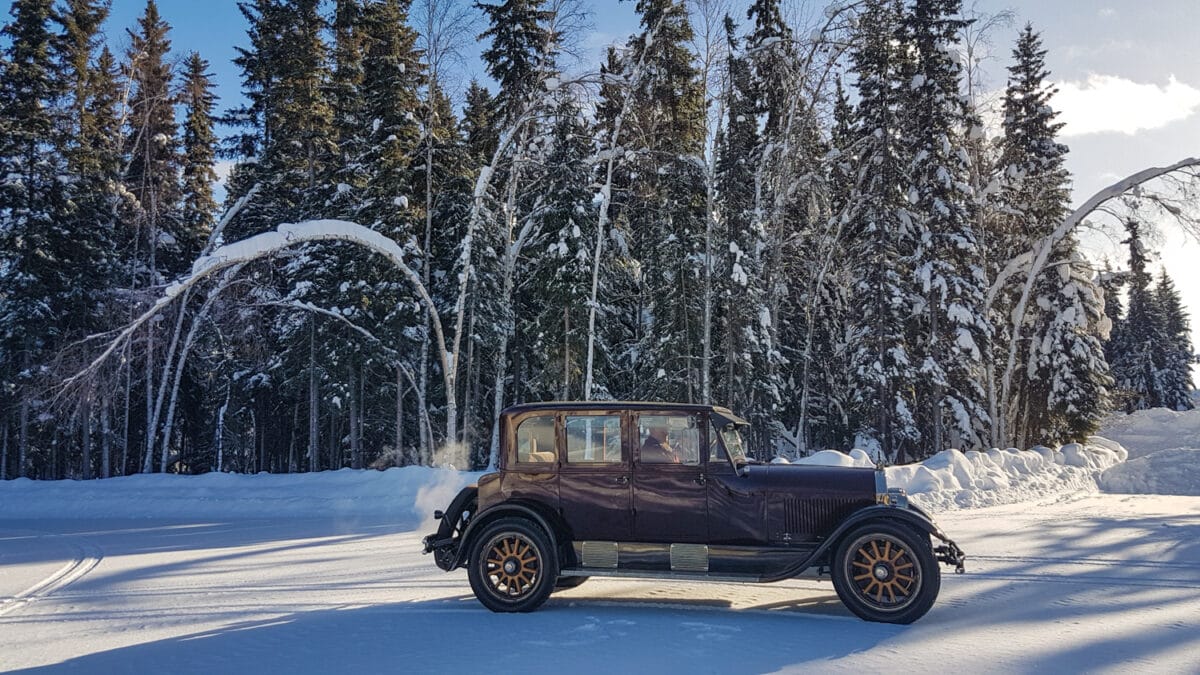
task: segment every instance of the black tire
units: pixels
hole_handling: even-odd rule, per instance
[[[571,589],[579,586],[590,578],[586,576],[561,576],[557,579],[554,590],[557,591]]]
[[[869,621],[902,624],[909,624],[921,617],[933,606],[940,589],[940,570],[933,554],[928,535],[920,534],[903,525],[877,521],[857,527],[843,537],[836,548],[831,568],[835,590],[845,606],[858,616]]]
[[[558,571],[558,562],[549,538],[536,524],[521,518],[502,518],[486,526],[474,540],[468,567],[468,575],[472,590],[482,605],[495,612],[530,612],[542,605],[554,589]]]

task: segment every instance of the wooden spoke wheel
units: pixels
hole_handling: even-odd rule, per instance
[[[855,529],[842,539],[831,562],[834,584],[843,603],[857,615],[867,620],[894,623],[910,623],[926,613],[933,603],[940,588],[940,572],[927,535],[920,534],[904,525],[882,521],[870,523]]]
[[[558,564],[548,536],[536,524],[521,518],[503,518],[488,525],[475,538],[468,570],[468,575],[472,588],[480,602],[493,611],[502,612],[529,612],[540,606],[554,589],[558,571]]]
[[[921,581],[920,571],[904,544],[888,534],[860,536],[851,546],[852,557],[848,559],[855,587],[863,599],[882,609],[900,608],[912,600],[920,589]]]
[[[519,533],[503,533],[489,542],[485,563],[487,570],[487,579],[494,592],[510,598],[517,598],[527,594],[532,590],[540,572],[540,561],[534,544],[526,537]]]

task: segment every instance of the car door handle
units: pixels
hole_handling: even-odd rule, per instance
[[[621,475],[622,476],[617,476],[614,480],[615,484],[624,485],[628,484],[629,480],[627,476]]]
[[[702,474],[693,480],[696,484],[701,486],[706,485],[706,478],[704,474]]]

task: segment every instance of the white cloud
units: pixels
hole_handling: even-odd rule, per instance
[[[1098,13],[1100,17],[1105,19],[1117,17],[1117,11],[1112,8],[1105,7],[1100,9]]]
[[[1165,86],[1149,83],[1140,83],[1117,76],[1090,74],[1085,82],[1065,82],[1058,84],[1059,92],[1053,99],[1053,106],[1062,112],[1060,119],[1065,125],[1061,135],[1065,137],[1108,132],[1118,132],[1131,135],[1144,130],[1160,128],[1170,123],[1188,118],[1200,108],[1200,90],[1178,81],[1172,74]]]
[[[223,203],[227,195],[227,181],[236,162],[229,160],[220,160],[214,163],[214,170],[217,175],[217,180],[214,186],[214,197],[218,203]]]
[[[231,160],[219,160],[214,163],[213,169],[217,176],[217,182],[223,185],[227,181],[236,162]]]

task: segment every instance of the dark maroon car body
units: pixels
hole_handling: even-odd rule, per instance
[[[880,535],[874,552],[887,545],[888,555],[878,555],[880,570],[886,563],[902,574],[922,556],[962,569],[965,556],[920,509],[910,504],[901,490],[887,488],[882,469],[756,463],[745,458],[737,431],[747,424],[725,407],[648,402],[552,402],[515,406],[502,412],[499,468],[462,491],[440,517],[439,531],[424,538],[425,549],[445,571],[477,564],[484,583],[488,578],[488,554],[478,538],[498,522],[523,522],[544,537],[547,549],[537,561],[538,576],[553,570],[560,589],[592,576],[620,576],[763,582],[799,577],[835,576],[839,546],[872,523],[899,529],[899,538]],[[688,431],[701,450],[687,462],[651,463],[639,438],[640,419],[690,419]],[[588,414],[608,421],[608,456],[605,462],[568,461],[565,425]],[[528,439],[518,453],[517,429],[534,417],[544,430],[542,451],[530,451]],[[846,553],[846,584],[858,569],[875,565],[870,541],[861,545],[867,558]],[[893,545],[920,540],[908,556],[889,561]],[[925,593],[939,581],[935,564],[922,572]],[[851,607],[866,619],[889,621],[888,612],[869,617]],[[506,609],[481,597],[494,611]],[[888,589],[902,589],[897,580]],[[522,604],[511,611],[529,611]]]

